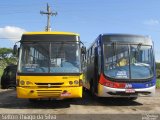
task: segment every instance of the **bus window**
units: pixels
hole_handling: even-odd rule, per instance
[[[116,46],[116,50],[114,49],[112,45],[104,45],[104,59],[105,61],[104,72],[108,77],[115,78],[129,78],[129,63],[128,65],[129,59],[129,54],[126,54],[126,53],[128,50],[128,46],[120,45]]]
[[[147,46],[141,45],[142,46],[135,45],[131,45],[131,59],[130,57],[131,61],[131,78],[134,79],[142,79],[149,78],[153,76],[153,64],[151,54],[152,51],[151,46]]]

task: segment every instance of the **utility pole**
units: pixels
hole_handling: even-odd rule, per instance
[[[50,20],[50,16],[54,16],[52,15],[56,16],[57,14],[57,12],[52,12],[49,5],[48,4],[47,2],[47,12],[41,11],[40,10],[40,14],[43,14],[41,15],[46,14],[47,16],[47,25],[45,29],[45,31],[51,31]]]

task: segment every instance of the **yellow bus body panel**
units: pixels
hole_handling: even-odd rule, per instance
[[[74,35],[79,36],[79,34],[71,32],[65,32],[59,31],[55,31],[49,32],[44,31],[40,32],[27,32],[22,35],[39,35],[37,34],[42,35],[50,35],[48,34],[57,35]]]
[[[82,75],[78,76],[17,76],[17,82],[19,82],[19,84],[17,87],[17,97],[20,98],[59,98],[57,99],[62,98],[81,98],[82,96],[82,86],[79,86],[79,84],[75,84],[74,81],[82,78]],[[22,85],[21,86],[21,82],[22,80],[24,84]],[[73,84],[70,84],[71,83]]]

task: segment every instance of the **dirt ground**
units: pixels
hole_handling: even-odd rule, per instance
[[[57,119],[64,119],[62,118],[69,119],[76,119],[87,118],[91,120],[97,119],[101,119],[99,118],[110,120],[114,118],[114,120],[118,120],[122,118],[124,120],[141,119],[146,120],[145,118],[149,117],[149,119],[150,120],[150,116],[155,118],[155,120],[160,120],[160,89],[156,89],[156,96],[152,97],[139,97],[137,100],[133,101],[128,101],[121,99],[109,98],[93,99],[89,92],[84,92],[83,98],[81,99],[77,99],[55,100],[45,100],[35,103],[31,103],[26,99],[20,99],[16,98],[16,91],[12,90],[0,90],[0,110],[1,118],[3,114],[34,114],[57,115]],[[48,117],[48,119],[52,119],[50,118]]]

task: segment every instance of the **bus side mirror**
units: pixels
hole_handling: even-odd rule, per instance
[[[82,54],[86,54],[86,47],[84,46],[82,46],[81,51]]]
[[[14,55],[17,54],[18,49],[17,46],[18,45],[14,45],[13,49],[13,53]]]

